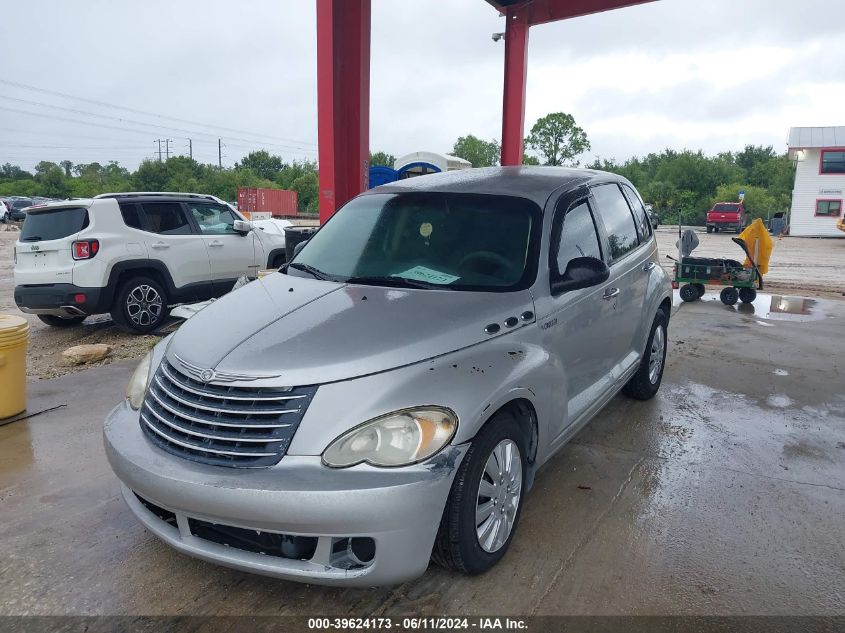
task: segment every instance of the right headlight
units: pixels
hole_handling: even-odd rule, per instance
[[[345,433],[333,441],[324,452],[322,458],[326,465],[337,468],[349,467],[364,462],[374,466],[385,467],[405,466],[427,459],[439,451],[451,441],[457,429],[458,419],[454,412],[444,407],[425,406],[397,411],[372,420]]]

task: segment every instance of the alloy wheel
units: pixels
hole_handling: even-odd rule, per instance
[[[649,379],[652,384],[656,384],[661,374],[664,359],[665,339],[664,328],[658,324],[653,336],[649,360]]]
[[[489,553],[497,552],[507,541],[512,531],[521,499],[522,483],[522,458],[517,444],[512,439],[504,439],[494,447],[488,458],[479,484],[475,514],[476,530],[478,541],[483,550]]]
[[[145,283],[134,288],[128,295],[126,301],[126,311],[128,316],[133,323],[138,326],[148,326],[154,324],[160,319],[163,308],[163,303],[162,298],[158,291],[153,287]]]

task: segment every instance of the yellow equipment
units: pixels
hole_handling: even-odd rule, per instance
[[[760,274],[763,275],[768,272],[768,265],[773,247],[773,242],[767,229],[760,218],[757,218],[747,227],[741,232],[738,238],[744,241],[747,248],[748,252],[754,256],[754,262]],[[747,256],[744,265],[746,267],[752,267],[752,262]]]
[[[22,317],[7,315],[0,315],[0,419],[7,418],[22,412],[26,409],[26,355],[29,327],[27,321]]]

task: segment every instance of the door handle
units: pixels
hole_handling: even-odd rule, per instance
[[[608,300],[612,299],[616,297],[620,294],[620,289],[612,287],[611,288],[607,288],[602,296],[603,300]]]
[[[162,242],[152,243],[151,247],[155,249],[166,249],[170,247],[170,245],[166,243]]]
[[[650,262],[645,263],[643,267],[643,271],[649,272],[650,271],[655,267],[655,263],[652,261],[648,261]]]
[[[222,242],[218,240],[215,240],[208,243],[208,245],[212,247],[222,247],[223,245],[223,243]]]

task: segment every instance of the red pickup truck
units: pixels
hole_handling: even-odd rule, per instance
[[[741,232],[745,226],[747,219],[747,212],[741,202],[720,202],[713,205],[706,215],[706,229],[708,233],[715,232],[722,230],[734,230],[737,232]]]

